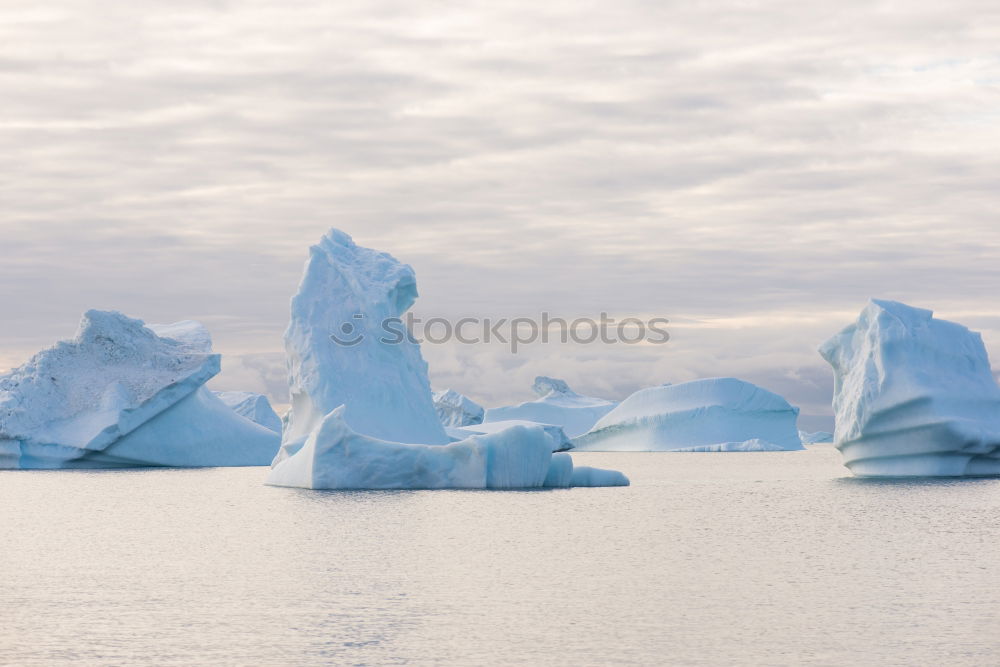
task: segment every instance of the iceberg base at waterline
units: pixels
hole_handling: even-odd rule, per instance
[[[576,451],[621,451],[722,452],[787,451],[803,449],[796,426],[799,411],[780,396],[748,382],[734,378],[711,378],[670,385],[652,387],[635,392],[597,422],[589,432],[572,440]]]
[[[445,445],[405,444],[380,440],[355,432],[345,419],[345,408],[341,406],[326,416],[317,428],[303,441],[286,445],[279,451],[266,482],[270,485],[314,489],[513,489],[582,486],[628,486],[628,480],[622,473],[586,468],[573,469],[572,460],[567,454],[552,454],[552,436],[541,427],[517,425],[493,434],[475,435],[461,441]]]
[[[114,468],[159,466],[190,467],[267,465],[280,443],[279,435],[237,414],[203,385],[220,371],[220,355],[211,353],[211,336],[198,322],[186,321],[168,325],[150,325],[117,312],[89,310],[84,315],[74,338],[39,352],[26,363],[0,377],[0,469]]]
[[[854,475],[865,477],[948,477],[1000,475],[1000,387],[995,380],[981,335],[955,322],[935,318],[932,311],[896,302],[872,299],[855,321],[821,346],[820,352],[835,372],[836,448],[842,453],[845,465]]]
[[[710,452],[761,452],[796,451],[793,449],[757,438],[739,442],[728,442],[686,447],[678,447],[668,450],[675,453],[680,452],[696,453],[699,452],[703,453]]]

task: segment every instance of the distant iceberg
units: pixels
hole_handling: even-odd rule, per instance
[[[493,434],[513,426],[539,426],[550,436],[553,445],[552,452],[561,452],[573,449],[573,444],[560,426],[545,424],[523,420],[506,420],[497,422],[491,422],[461,427],[455,427],[446,429],[449,436],[459,441],[473,435]]]
[[[345,422],[346,408],[340,407],[329,414],[308,437],[302,446],[279,457],[267,479],[267,484],[312,489],[511,489],[582,486],[628,486],[628,479],[619,472],[585,468],[574,469],[570,457],[564,454],[553,455],[551,438],[541,426],[514,426],[493,434],[472,436],[465,440],[446,445],[407,444],[383,441],[357,433]]]
[[[716,378],[648,388],[634,393],[596,423],[588,433],[573,439],[576,451],[778,451],[803,449],[796,427],[798,410],[780,396],[744,381],[733,378]]]
[[[483,423],[514,420],[523,420],[560,426],[571,439],[589,431],[598,420],[612,410],[618,403],[602,399],[583,396],[574,392],[563,380],[542,376],[535,379],[532,389],[540,397],[536,400],[515,405],[487,409]]]
[[[890,301],[871,300],[856,321],[822,345],[819,352],[833,367],[835,378],[836,447],[842,452],[845,464],[855,475],[876,477],[1000,475],[1000,388],[995,380],[981,336],[956,323],[933,318],[933,312]]]
[[[788,448],[757,438],[740,442],[718,443],[714,444],[674,448],[668,451],[677,452],[756,452],[789,451]]]
[[[283,443],[302,443],[334,409],[347,404],[353,429],[372,437],[397,442],[446,444],[449,440],[435,410],[427,370],[418,345],[407,336],[401,318],[417,298],[416,280],[412,268],[381,252],[357,246],[347,234],[331,229],[317,245],[312,246],[299,288],[291,303],[291,321],[284,336],[288,360],[291,403]]]
[[[441,423],[446,427],[460,427],[481,424],[484,418],[484,408],[467,397],[450,389],[433,393],[433,400],[436,412]]]
[[[151,466],[241,466],[266,465],[281,442],[276,434],[236,414],[203,385],[220,371],[220,356],[211,352],[211,339],[205,328],[195,321],[150,326],[116,312],[87,311],[74,338],[36,354],[28,363],[0,377],[0,468],[101,468]]]
[[[266,396],[251,392],[229,391],[227,392],[214,392],[219,399],[238,414],[280,435],[282,431],[282,419],[277,415]]]
[[[832,443],[834,438],[834,434],[825,431],[809,432],[799,431],[799,437],[803,444],[819,444]]]

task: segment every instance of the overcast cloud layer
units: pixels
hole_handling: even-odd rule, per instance
[[[111,307],[152,322],[196,317],[208,324],[228,362],[218,387],[268,390],[282,402],[281,335],[307,247],[332,225],[415,266],[422,294],[416,310],[425,315],[630,315],[670,317],[674,339],[665,346],[535,346],[514,357],[502,347],[425,346],[435,386],[451,386],[490,405],[526,397],[534,374],[560,375],[582,390],[618,398],[643,385],[715,375],[740,375],[782,393],[810,414],[827,414],[831,379],[814,347],[853,317],[870,295],[905,300],[982,330],[995,359],[1000,355],[1000,11],[996,2],[562,2],[131,2],[0,3],[0,243],[5,251],[0,266],[0,368],[19,364],[32,352],[72,333],[83,309]]]

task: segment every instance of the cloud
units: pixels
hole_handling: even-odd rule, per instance
[[[747,375],[818,411],[829,388],[813,348],[876,295],[952,312],[995,313],[1000,251],[998,156],[985,148],[1000,143],[1000,11],[993,2],[925,3],[720,3],[606,2],[488,3],[152,2],[106,3],[64,0],[29,9],[0,7],[0,193],[1,297],[5,312],[0,366],[72,333],[80,313],[90,307],[116,308],[154,322],[196,317],[211,326],[219,349],[235,357],[263,355],[274,363],[306,248],[331,225],[415,265],[421,285],[420,311],[440,315],[645,314],[710,323],[653,359],[646,350],[562,349],[511,359],[489,348],[427,351],[435,377],[500,402],[522,394],[534,373],[561,374],[598,392],[618,395],[644,383],[710,374]],[[986,342],[1000,355],[1000,326],[984,320]]]

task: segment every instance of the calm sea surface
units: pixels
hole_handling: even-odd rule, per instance
[[[578,463],[621,469],[633,480],[630,488],[530,491],[315,492],[262,486],[265,468],[96,472],[0,472],[0,664],[233,665],[395,664],[960,665],[1000,665],[1000,480],[874,482],[849,478],[834,449],[818,445],[805,452],[709,454],[575,454]]]

